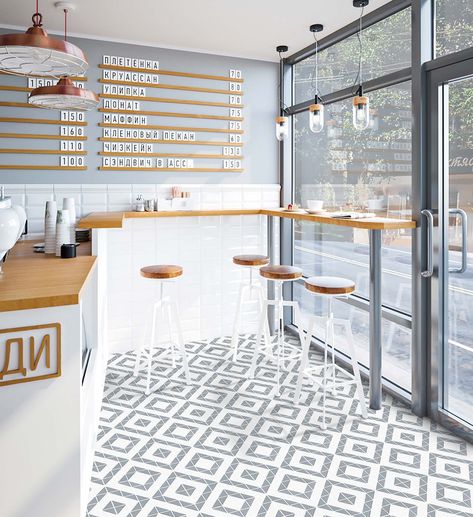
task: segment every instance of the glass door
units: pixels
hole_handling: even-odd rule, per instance
[[[426,187],[429,209],[422,212],[425,217],[426,237],[426,252],[425,269],[422,274],[430,283],[431,323],[430,327],[431,401],[430,407],[432,416],[447,427],[460,431],[473,437],[473,226],[473,74],[473,60],[467,60],[429,72],[429,130],[429,175]]]

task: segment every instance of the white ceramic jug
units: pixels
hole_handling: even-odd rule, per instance
[[[16,210],[12,206],[10,197],[5,197],[4,192],[4,188],[0,186],[0,273],[3,273],[2,268],[3,260],[8,251],[14,246],[21,234],[22,228],[20,218]]]

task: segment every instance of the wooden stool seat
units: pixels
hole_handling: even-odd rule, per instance
[[[314,293],[325,295],[344,295],[351,294],[355,289],[355,284],[352,280],[340,277],[324,276],[314,276],[305,280],[305,288]]]
[[[248,266],[264,266],[269,264],[269,257],[264,255],[260,255],[254,254],[255,255],[247,254],[245,255],[237,255],[233,257],[233,263],[237,265]]]
[[[181,276],[183,272],[183,267],[176,265],[152,265],[140,269],[141,275],[146,278],[157,279],[168,279],[175,278]]]
[[[279,265],[269,265],[261,268],[260,271],[260,275],[265,278],[272,280],[294,280],[300,278],[302,275],[302,269],[293,266]]]

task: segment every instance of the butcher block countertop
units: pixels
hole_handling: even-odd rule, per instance
[[[378,217],[354,219],[343,219],[330,217],[329,213],[325,213],[313,215],[300,211],[289,212],[283,209],[221,209],[219,210],[199,210],[177,211],[139,212],[95,212],[90,214],[85,217],[78,223],[78,227],[83,228],[122,228],[124,219],[133,218],[187,217],[196,216],[221,216],[244,215],[262,215],[286,218],[340,226],[372,230],[411,229],[416,227],[416,222],[409,219],[395,219],[383,217]]]
[[[4,265],[3,273],[0,277],[0,312],[52,307],[78,304],[81,292],[96,264],[96,257],[90,256],[90,243],[82,243],[78,248],[78,257],[71,259],[63,259],[50,255],[34,253],[33,248],[35,241],[21,241],[15,245]]]

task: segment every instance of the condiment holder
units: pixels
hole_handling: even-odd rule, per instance
[[[65,259],[70,258],[75,258],[76,256],[76,245],[72,243],[70,244],[63,244],[61,247],[61,258]]]

